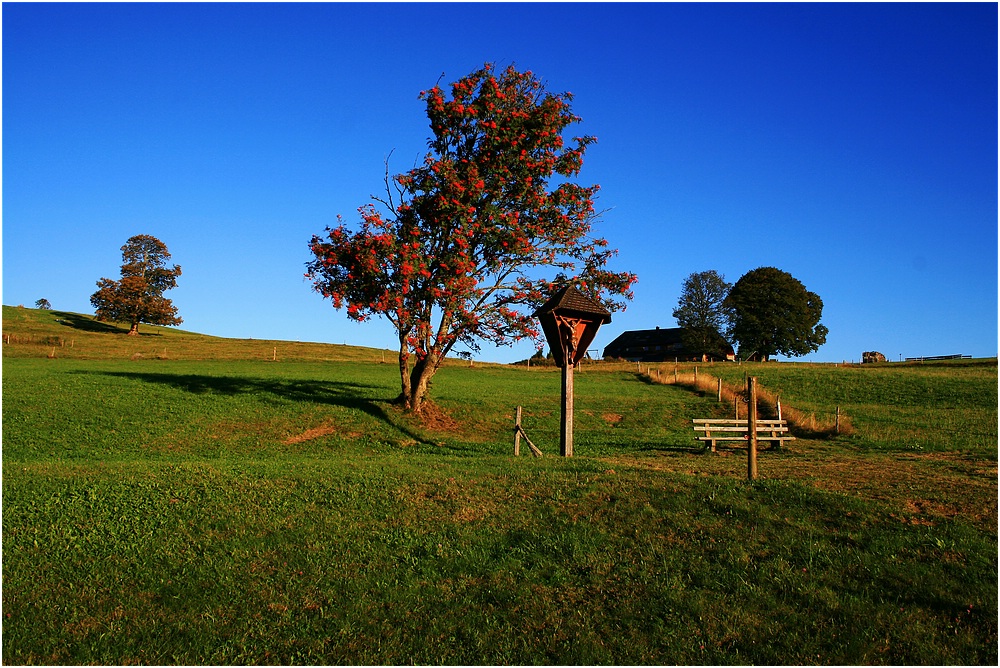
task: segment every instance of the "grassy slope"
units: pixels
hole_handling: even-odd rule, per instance
[[[47,359],[40,344],[5,344],[3,376],[3,658],[5,663],[678,663],[995,664],[997,656],[996,365],[863,370],[773,364],[756,370],[763,382],[809,410],[825,410],[846,396],[857,431],[851,438],[798,442],[781,452],[760,453],[761,482],[745,484],[745,459],[738,450],[711,456],[694,453],[689,418],[719,410],[712,397],[648,383],[632,371],[584,369],[577,379],[577,458],[510,458],[511,413],[521,403],[531,438],[551,454],[558,442],[558,375],[552,370],[449,367],[435,378],[434,397],[454,422],[418,425],[389,405],[397,384],[394,366],[375,363],[372,352],[300,343],[302,358],[340,362],[271,362],[268,347],[237,360],[249,344],[169,331],[159,340],[193,360],[134,359],[123,334],[88,332],[89,359]],[[4,334],[49,336],[64,316],[22,310],[22,328],[4,308]],[[959,411],[979,439],[957,438],[949,422],[917,421],[931,386],[934,411]],[[737,367],[715,367],[711,372],[743,374]]]
[[[4,357],[46,357],[53,354],[59,359],[114,359],[225,360],[336,361],[393,361],[392,352],[378,349],[317,343],[225,338],[204,335],[168,327],[140,325],[140,336],[126,337],[127,327],[94,321],[93,316],[66,312],[3,306],[3,325]]]

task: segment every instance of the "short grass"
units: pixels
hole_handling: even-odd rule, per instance
[[[558,448],[558,373],[549,369],[451,366],[435,377],[432,393],[443,414],[431,424],[416,423],[390,405],[398,385],[394,365],[377,363],[369,353],[337,362],[216,359],[192,346],[189,360],[133,359],[115,352],[89,359],[30,357],[10,345],[3,348],[3,661],[15,664],[407,664],[997,664],[996,364],[943,373],[953,389],[934,395],[942,403],[977,397],[992,372],[993,410],[973,425],[994,441],[957,440],[946,423],[910,426],[928,380],[920,368],[861,376],[849,394],[856,433],[849,437],[799,441],[779,451],[760,452],[761,480],[749,485],[741,449],[705,455],[697,449],[689,419],[719,410],[715,397],[651,383],[630,368],[585,367],[577,376],[576,458],[551,457]],[[808,389],[808,377],[851,370],[805,367],[797,379],[756,374],[806,409],[823,410],[843,395]],[[897,446],[872,416],[890,394],[914,410],[889,413],[901,434],[919,431],[923,440]],[[522,404],[526,430],[548,456],[512,458],[512,414]]]

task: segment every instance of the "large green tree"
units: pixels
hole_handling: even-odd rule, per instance
[[[475,350],[483,340],[500,345],[541,334],[532,313],[558,288],[571,283],[612,310],[622,310],[636,276],[605,268],[615,251],[593,234],[595,185],[585,187],[572,181],[581,169],[585,149],[596,140],[588,135],[564,140],[566,127],[581,120],[570,111],[571,94],[550,94],[534,74],[509,67],[500,73],[489,64],[450,85],[450,97],[437,85],[421,93],[433,135],[423,164],[386,180],[386,197],[360,209],[361,228],[354,232],[342,224],[311,240],[307,276],[317,291],[339,309],[346,306],[348,317],[361,322],[376,315],[389,319],[399,340],[400,399],[407,409],[419,414],[425,402],[429,381],[456,343]]]
[[[788,273],[772,267],[761,267],[748,272],[735,283],[726,300],[727,307],[732,309],[733,318],[728,333],[730,340],[738,343],[740,356],[744,358],[756,357],[765,361],[774,355],[801,356],[817,350],[826,340],[828,329],[820,323],[824,304],[818,295],[807,290],[803,284]]]
[[[97,282],[98,290],[91,297],[91,304],[95,307],[97,320],[129,323],[129,335],[138,335],[140,323],[160,325],[179,325],[182,321],[170,299],[163,297],[163,292],[176,286],[176,278],[182,274],[180,266],[167,267],[167,263],[171,256],[163,242],[151,235],[137,235],[128,239],[121,249],[123,261],[120,280],[102,278]]]
[[[686,351],[699,356],[706,355],[725,359],[728,344],[722,335],[730,326],[732,314],[725,301],[732,286],[723,276],[714,270],[691,273],[684,281],[680,298],[673,314],[679,326],[683,328],[682,339]]]

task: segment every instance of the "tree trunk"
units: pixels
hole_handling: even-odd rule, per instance
[[[451,342],[439,347],[436,343],[432,345],[428,336],[425,343],[426,354],[422,357],[418,355],[412,371],[408,374],[406,361],[410,353],[407,338],[407,334],[400,333],[400,367],[402,390],[400,400],[406,410],[418,414],[422,412],[431,379],[450,350],[455,339],[451,338]],[[435,339],[438,343],[445,338],[453,322],[453,314],[447,310],[442,316]]]
[[[400,346],[398,362],[401,379],[401,393],[397,401],[403,405],[406,410],[412,409],[411,402],[411,386],[409,364],[409,350],[405,335],[400,334]]]
[[[422,411],[425,399],[428,392],[430,380],[436,372],[438,367],[436,357],[432,355],[419,359],[414,365],[412,371],[408,367],[408,354],[405,350],[401,350],[399,360],[399,366],[401,378],[401,393],[397,400],[407,411],[418,414]]]
[[[412,412],[417,414],[421,413],[429,387],[429,382],[438,369],[436,356],[432,353],[416,362],[409,379],[410,388],[408,401],[406,403],[407,408]]]

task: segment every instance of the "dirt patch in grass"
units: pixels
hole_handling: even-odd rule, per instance
[[[460,434],[464,431],[464,425],[456,420],[436,404],[430,401],[425,401],[420,414],[421,425],[426,428],[433,431]]]
[[[292,436],[284,440],[283,444],[288,445],[297,444],[317,439],[326,436],[340,434],[341,430],[337,426],[330,424],[325,424],[310,429],[300,434]]]
[[[609,425],[616,426],[623,419],[622,415],[614,413],[605,413],[601,416]]]

